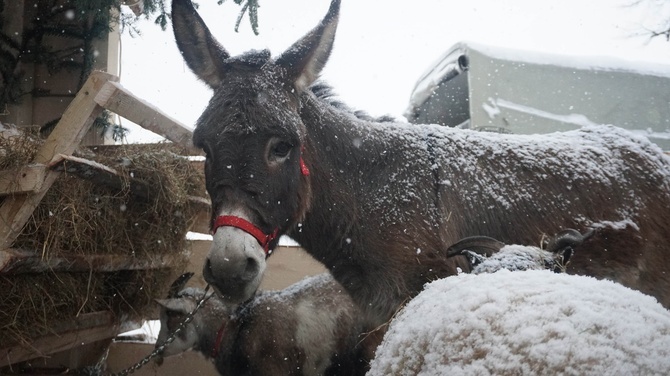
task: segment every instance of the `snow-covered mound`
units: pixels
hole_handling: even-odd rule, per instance
[[[392,322],[371,366],[370,375],[516,375],[520,374],[573,375],[670,375],[670,313],[653,298],[615,283],[587,277],[532,270],[520,272],[502,270],[491,274],[464,274],[432,282],[398,314]]]
[[[474,267],[471,273],[473,274],[492,273],[504,269],[512,271],[535,270],[552,270],[556,267],[563,267],[561,260],[564,255],[543,250],[539,248],[530,246],[514,245],[506,245],[491,256],[487,258],[482,258],[482,261]]]

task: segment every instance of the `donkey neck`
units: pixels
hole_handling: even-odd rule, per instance
[[[234,316],[230,316],[219,304],[207,304],[201,309],[206,310],[195,317],[192,324],[196,329],[199,340],[196,349],[209,359],[216,355],[216,360],[225,357],[234,349],[234,345],[238,337],[237,333],[240,325],[238,321]],[[210,303],[215,303],[210,300]]]
[[[368,122],[334,107],[317,98],[310,93],[302,95],[301,117],[307,131],[305,157],[312,173],[310,177],[312,195],[309,209],[302,224],[289,232],[309,253],[324,264],[360,305],[364,304],[374,306],[373,321],[386,320],[407,297],[417,293],[428,280],[456,273],[456,264],[439,256],[445,248],[440,228],[442,221],[433,170],[432,128],[400,124]]]
[[[354,115],[327,104],[310,93],[305,93],[302,97],[301,117],[307,129],[306,154],[311,173],[312,196],[309,210],[304,223],[289,234],[309,249],[319,249],[319,253],[332,254],[332,250],[346,245],[351,239],[354,224],[360,216],[364,200],[369,199],[365,193],[365,185],[372,184],[381,180],[387,168],[383,161],[390,145],[380,132],[379,125],[357,119]],[[318,235],[320,239],[312,238],[319,228],[338,229],[336,231]]]

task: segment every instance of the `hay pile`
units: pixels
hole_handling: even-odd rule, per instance
[[[173,277],[184,270],[188,255],[185,236],[199,209],[188,200],[189,196],[206,197],[202,172],[181,155],[184,151],[172,144],[155,144],[92,149],[95,154],[85,156],[140,181],[148,188],[143,196],[131,193],[131,178],[126,179],[119,187],[102,186],[69,174],[62,174],[49,191],[12,247],[35,252],[45,259],[75,255],[116,255],[139,262],[162,260],[161,268],[141,270],[126,270],[107,272],[81,272],[51,271],[40,273],[0,274],[0,347],[16,343],[29,343],[31,338],[51,333],[54,325],[85,313],[111,309],[120,319],[135,319],[146,317],[153,299],[164,295]],[[23,136],[0,138],[0,170],[29,163],[40,143],[35,137]]]

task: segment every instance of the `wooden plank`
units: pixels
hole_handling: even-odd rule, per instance
[[[193,150],[194,153],[198,154],[199,150],[192,145],[192,130],[166,114],[156,107],[145,101],[137,97],[117,82],[108,82],[102,90],[95,96],[95,101],[101,106],[171,141]]]
[[[1,171],[0,172],[0,196],[23,193],[30,193],[39,191],[44,181],[46,174],[46,166],[42,164],[33,164],[14,169]]]
[[[123,149],[129,153],[139,153],[146,152],[147,149],[151,150],[155,150],[157,143],[139,143],[135,144],[117,144],[95,145],[85,146],[96,154],[105,155],[109,155],[112,153],[117,153],[117,149]],[[174,148],[174,150],[170,149],[172,151],[176,154],[186,157],[193,158],[195,163],[193,164],[199,168],[204,168],[204,152],[200,149],[189,149],[179,150],[178,148]]]
[[[71,155],[89,129],[97,116],[102,112],[103,108],[93,100],[106,82],[119,80],[115,76],[102,72],[93,72],[67,108],[60,120],[35,157],[32,163],[39,164],[48,164],[59,154]],[[56,171],[48,171],[39,190],[32,194],[7,196],[0,207],[0,249],[8,248],[15,240],[39,203],[60,173]]]
[[[194,222],[189,230],[189,231],[199,233],[206,234],[210,233],[211,214],[209,210],[200,210],[197,215]]]
[[[76,254],[70,255],[52,256],[43,258],[41,253],[17,249],[8,248],[0,251],[0,273],[6,275],[29,273],[37,273],[49,271],[57,272],[61,271],[72,272],[110,272],[124,270],[139,270],[160,269],[170,265],[173,256],[167,255],[153,257],[149,259],[138,259],[125,255],[111,255],[107,254],[95,255],[80,255]]]
[[[67,323],[63,323],[59,328],[53,328],[56,334],[38,338],[31,342],[4,348],[0,348],[0,367],[40,357],[74,348],[98,341],[115,337],[119,332],[119,324],[114,318],[113,313],[104,311],[81,315]]]
[[[64,113],[61,119],[38,152],[34,162],[48,164],[53,158],[59,154],[71,155],[78,146],[81,140],[86,133],[97,116],[102,112],[103,108],[96,103],[94,99],[102,89],[106,83],[118,81],[118,77],[103,72],[97,71],[92,73],[87,81],[75,97]]]

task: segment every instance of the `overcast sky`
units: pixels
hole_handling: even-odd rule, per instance
[[[344,102],[375,115],[391,114],[400,117],[407,106],[410,95],[416,81],[445,51],[458,42],[467,41],[494,46],[567,55],[608,56],[636,61],[670,64],[670,43],[661,38],[653,40],[635,35],[663,19],[670,19],[670,6],[653,6],[656,0],[641,0],[642,5],[628,6],[635,0],[505,0],[475,0],[463,1],[441,0],[342,0],[340,22],[332,55],[322,75],[334,88]],[[122,37],[122,62],[121,83],[133,92],[191,128],[211,96],[211,91],[196,79],[183,62],[177,50],[171,28],[164,32],[150,21],[140,23],[143,36],[131,38],[126,31]],[[215,36],[232,55],[251,49],[269,48],[275,57],[317,24],[327,11],[330,0],[261,0],[259,9],[260,35],[255,37],[245,17],[238,33],[234,32],[234,24],[241,8],[229,0],[219,7],[214,0],[199,0],[201,14]],[[133,129],[128,139],[138,141],[154,140]]]

